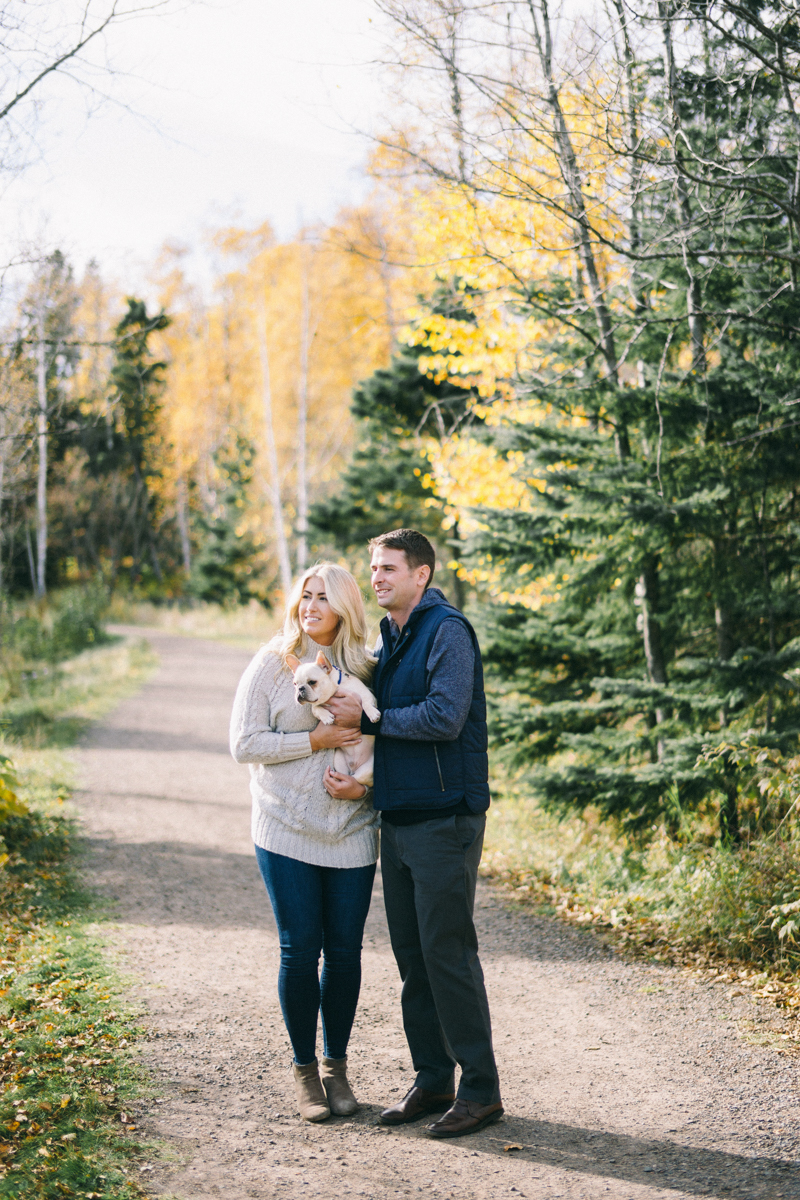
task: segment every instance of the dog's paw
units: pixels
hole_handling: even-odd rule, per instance
[[[365,714],[370,721],[374,723],[379,721],[381,717],[381,712],[376,708],[368,708],[365,710]]]
[[[317,719],[327,726],[333,724],[335,720],[334,714],[325,708],[313,708],[312,711]]]

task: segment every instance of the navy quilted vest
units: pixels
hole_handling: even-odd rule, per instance
[[[382,646],[373,682],[379,710],[402,708],[425,701],[427,693],[427,662],[437,630],[443,619],[457,617],[470,633],[475,653],[475,662],[471,706],[462,732],[455,741],[417,741],[377,736],[375,745],[374,806],[379,810],[445,808],[465,799],[470,809],[478,814],[489,807],[486,707],[480,651],[475,633],[470,624],[458,610],[445,602],[414,609],[394,651],[390,652],[391,638],[387,617],[381,622]]]

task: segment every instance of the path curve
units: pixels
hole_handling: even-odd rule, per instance
[[[160,667],[145,687],[94,728],[78,753],[81,787],[77,796],[88,840],[90,881],[117,906],[116,942],[146,1010],[144,1057],[161,1092],[139,1112],[139,1130],[166,1143],[168,1159],[142,1171],[142,1183],[155,1195],[197,1200],[209,1198],[398,1197],[425,1192],[435,1197],[640,1200],[713,1196],[747,1200],[800,1199],[799,1101],[794,1060],[742,1040],[735,1027],[757,1031],[781,1021],[774,1011],[722,987],[695,981],[670,968],[624,963],[585,935],[556,921],[507,910],[488,886],[480,887],[477,916],[507,1118],[479,1134],[446,1143],[430,1141],[419,1125],[388,1132],[375,1125],[378,1110],[410,1087],[413,1076],[399,1016],[399,985],[388,939],[378,884],[366,931],[362,998],[351,1048],[352,1077],[363,1108],[355,1118],[304,1126],[294,1114],[288,1044],[276,999],[277,938],[249,840],[248,771],[230,760],[226,729],[233,695],[248,655],[219,643],[139,629],[159,653]]]

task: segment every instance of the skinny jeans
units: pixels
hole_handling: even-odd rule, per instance
[[[303,1066],[315,1060],[318,1016],[322,1017],[324,1056],[335,1060],[345,1058],[358,1000],[361,980],[361,953],[364,924],[369,910],[376,864],[354,868],[334,868],[310,864],[255,847],[257,862],[271,902],[279,934],[280,952],[278,995],[296,1063]],[[321,976],[318,963],[322,953],[323,961]]]

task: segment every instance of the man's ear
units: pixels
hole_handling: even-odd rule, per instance
[[[332,670],[332,666],[331,664],[322,651],[317,654],[316,664],[329,674]]]
[[[286,655],[286,662],[290,669],[293,673],[297,671],[301,664],[299,659],[292,653]]]
[[[421,582],[427,585],[429,583],[431,576],[431,568],[426,564],[421,564],[419,571],[421,572],[425,572],[424,576],[422,576]]]

